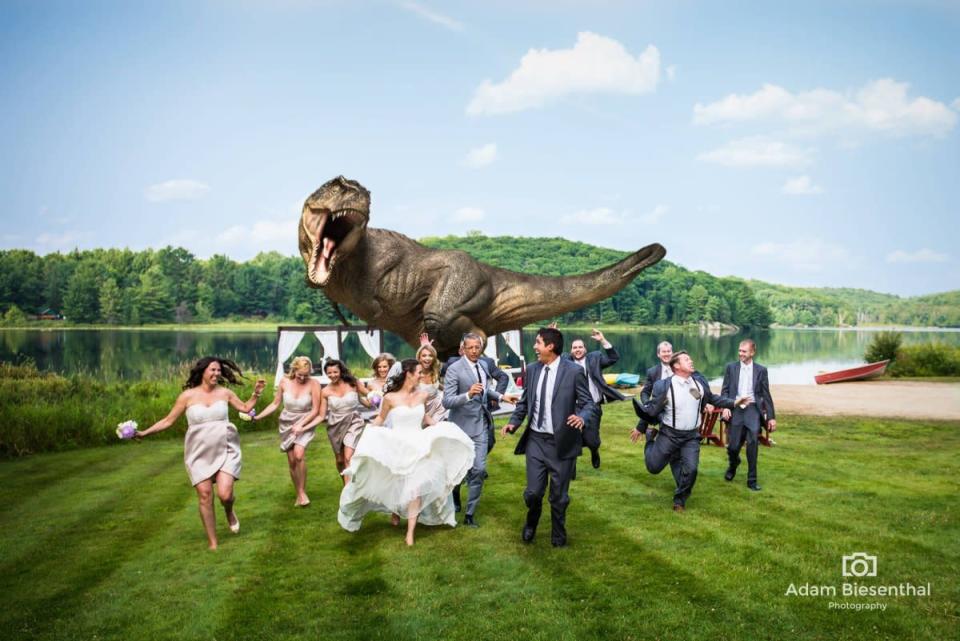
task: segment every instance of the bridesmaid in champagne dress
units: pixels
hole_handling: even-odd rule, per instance
[[[343,362],[331,358],[324,363],[324,371],[330,382],[321,392],[319,414],[306,426],[311,427],[326,419],[328,438],[332,447],[338,472],[342,472],[348,465],[359,440],[365,424],[361,414],[368,391],[365,385],[354,376]],[[346,484],[347,479],[342,477]]]
[[[305,490],[307,474],[305,459],[306,448],[315,436],[315,429],[304,426],[319,414],[321,390],[319,382],[312,378],[313,365],[310,359],[301,355],[291,362],[289,374],[281,380],[273,401],[253,420],[261,420],[275,411],[283,403],[283,409],[278,419],[280,444],[280,450],[286,452],[291,479],[296,491],[295,507],[307,507],[311,502]]]
[[[425,413],[434,423],[446,421],[448,410],[442,406],[442,382],[439,375],[440,365],[436,350],[429,344],[422,344],[416,353],[415,357],[421,367],[421,374],[419,389],[427,394],[425,404]]]
[[[236,427],[229,422],[228,407],[245,413],[253,409],[265,385],[263,379],[257,380],[252,397],[243,403],[232,390],[219,384],[222,379],[236,385],[243,376],[238,366],[232,360],[216,357],[203,357],[192,367],[184,388],[168,415],[145,430],[136,432],[135,437],[139,439],[168,428],[185,412],[189,424],[184,443],[184,460],[190,480],[198,495],[200,516],[207,536],[209,549],[216,549],[218,545],[213,498],[214,484],[226,516],[229,528],[234,533],[238,533],[240,523],[234,511],[234,481],[239,478],[241,467],[241,451]]]

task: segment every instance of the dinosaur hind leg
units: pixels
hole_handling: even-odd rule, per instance
[[[435,313],[425,312],[424,317],[424,327],[427,334],[434,339],[440,357],[444,359],[458,354],[459,344],[463,335],[467,333],[477,333],[486,341],[486,333],[474,324],[469,317],[461,314],[443,316]]]

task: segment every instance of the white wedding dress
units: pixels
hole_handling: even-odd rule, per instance
[[[408,504],[416,498],[423,499],[417,522],[427,525],[456,525],[452,495],[452,488],[462,481],[474,462],[474,444],[455,423],[443,422],[421,429],[424,413],[424,405],[394,407],[387,416],[393,427],[367,425],[348,467],[342,474],[351,479],[341,492],[338,523],[349,532],[358,530],[365,515],[372,511],[397,514],[406,520]]]

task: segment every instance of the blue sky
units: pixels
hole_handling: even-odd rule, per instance
[[[82,248],[184,246],[203,258],[219,252],[243,260],[267,249],[296,254],[296,223],[304,197],[338,173],[362,182],[373,194],[371,225],[398,230],[416,238],[480,230],[489,235],[560,236],[629,251],[655,241],[667,246],[669,259],[689,268],[795,285],[860,287],[909,296],[960,288],[960,231],[960,3],[928,1],[743,2],[312,2],[305,0],[217,2],[0,2],[0,248],[29,248],[41,253]]]

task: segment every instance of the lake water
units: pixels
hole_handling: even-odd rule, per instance
[[[17,362],[31,360],[42,370],[68,374],[80,373],[107,380],[125,379],[130,380],[173,376],[181,366],[205,355],[214,354],[234,359],[245,369],[271,373],[276,368],[277,332],[90,330],[34,330],[0,329],[0,361]],[[862,355],[873,335],[872,331],[776,329],[749,334],[758,344],[757,361],[769,367],[771,382],[775,384],[814,384],[813,377],[818,371],[830,371],[863,363]],[[664,339],[670,341],[676,349],[686,349],[693,357],[696,367],[710,379],[722,376],[724,364],[736,360],[739,341],[748,335],[711,336],[681,331],[654,331],[604,332],[621,354],[621,361],[606,371],[640,373],[655,362],[655,346]],[[363,376],[369,375],[370,361],[354,334],[344,341],[344,355],[350,367]],[[908,331],[903,333],[905,344],[934,341],[960,346],[960,331]],[[319,342],[308,333],[295,354],[305,354],[317,362],[323,354]],[[385,348],[399,357],[413,356],[413,349],[394,336],[386,335]],[[566,331],[567,348],[574,337],[585,337],[589,349],[596,349],[597,343],[589,338],[589,332]],[[535,332],[524,332],[524,352],[529,363],[535,356],[532,349]],[[515,366],[520,361],[512,356],[505,359]]]

